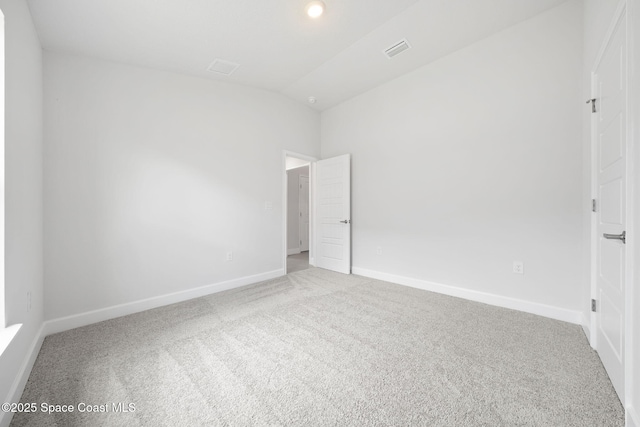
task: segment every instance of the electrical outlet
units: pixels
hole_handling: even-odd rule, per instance
[[[514,261],[513,264],[513,273],[518,274],[524,274],[524,263],[521,261]]]
[[[32,301],[31,293],[29,290],[27,293],[27,312],[29,312],[31,311]]]
[[[232,261],[233,259],[233,253],[232,251],[228,251],[226,254],[226,261]]]
[[[266,201],[264,205],[264,209],[267,211],[269,211],[273,209],[273,205],[271,201]]]
[[[378,255],[382,255],[382,247],[378,247],[380,246],[376,247],[376,254]]]

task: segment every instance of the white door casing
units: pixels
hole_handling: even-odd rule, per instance
[[[299,247],[301,252],[309,250],[309,176],[300,175],[299,178],[299,239]]]
[[[627,218],[627,67],[625,18],[621,17],[609,38],[592,75],[592,89],[596,112],[592,115],[595,179],[594,186],[596,203],[595,224],[595,279],[595,298],[596,302],[595,325],[596,334],[595,347],[620,399],[624,403],[625,385],[625,302],[626,246],[623,240]]]
[[[317,199],[316,207],[317,211],[316,266],[345,274],[351,274],[351,217],[350,194],[350,154],[340,156],[316,162],[316,182]]]
[[[287,246],[288,208],[288,185],[287,162],[287,158],[293,158],[310,162],[310,181],[309,186],[310,198],[309,196],[310,203],[309,214],[310,218],[309,223],[310,230],[309,235],[309,264],[315,266],[316,264],[315,260],[316,246],[316,221],[315,216],[316,212],[315,205],[316,192],[315,179],[315,164],[317,158],[307,155],[287,150],[283,150],[281,167],[282,179],[281,183],[282,187],[282,255],[283,274],[286,274],[287,268],[287,259],[288,255]]]

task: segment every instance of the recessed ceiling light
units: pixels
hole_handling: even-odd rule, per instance
[[[315,0],[308,3],[305,9],[308,16],[315,19],[323,14],[325,7],[324,3],[319,0]]]
[[[315,104],[317,100],[316,97],[312,96],[311,95],[308,99],[308,102],[311,104]]]

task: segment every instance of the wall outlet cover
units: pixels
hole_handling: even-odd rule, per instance
[[[514,261],[513,264],[513,273],[518,274],[524,274],[524,265],[522,261]]]

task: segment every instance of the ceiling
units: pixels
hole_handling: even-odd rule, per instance
[[[311,95],[318,100],[311,107],[321,111],[490,35],[560,4],[567,0],[325,0],[326,13],[314,21],[303,12],[308,0],[27,0],[44,49],[148,67],[252,86],[281,93],[305,103]],[[216,58],[238,63],[240,67],[230,76],[208,72],[207,67]],[[381,52],[403,38],[407,38],[412,48],[390,60]]]

